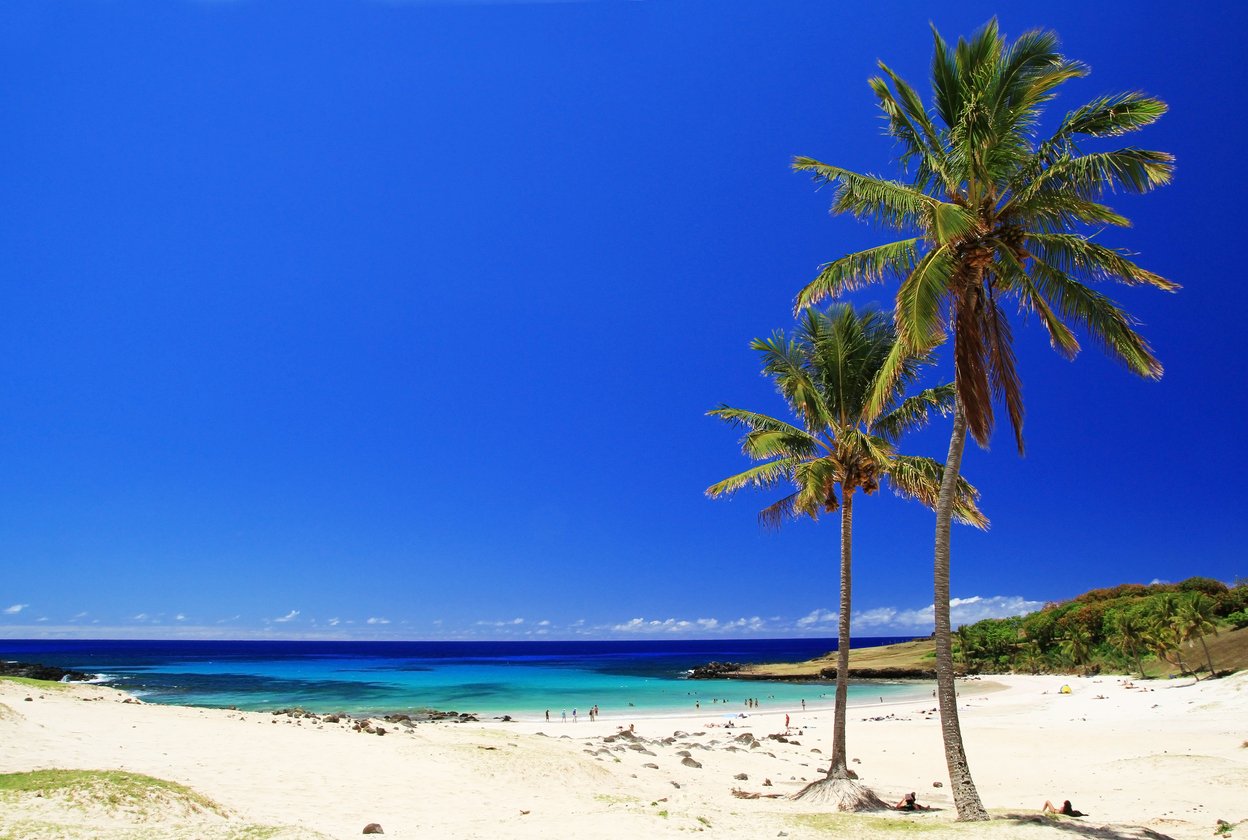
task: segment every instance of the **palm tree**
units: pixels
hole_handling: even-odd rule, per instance
[[[1182,638],[1190,643],[1194,639],[1199,639],[1206,658],[1210,676],[1215,676],[1215,670],[1204,637],[1208,633],[1218,634],[1215,620],[1215,606],[1213,601],[1199,592],[1194,592],[1188,597],[1179,602],[1177,613],[1177,628]]]
[[[1141,679],[1146,678],[1140,655],[1140,648],[1143,644],[1146,631],[1146,627],[1139,617],[1133,613],[1124,611],[1116,616],[1114,628],[1114,644],[1124,653],[1132,657],[1140,674]]]
[[[1163,369],[1125,311],[1082,281],[1110,280],[1174,291],[1177,285],[1135,264],[1121,251],[1098,243],[1083,231],[1130,224],[1101,200],[1107,191],[1142,193],[1170,181],[1174,160],[1169,154],[1132,147],[1089,152],[1080,147],[1086,138],[1111,138],[1133,132],[1157,120],[1167,108],[1162,101],[1133,92],[1100,97],[1066,115],[1049,138],[1040,141],[1037,131],[1044,107],[1064,81],[1087,75],[1087,66],[1061,56],[1055,34],[1036,29],[1007,44],[994,21],[951,48],[936,31],[932,74],[934,113],[913,88],[887,66],[870,83],[887,120],[887,131],[901,147],[900,163],[912,172],[910,183],[862,175],[806,157],[795,158],[794,168],[836,188],[831,211],[872,220],[907,237],[829,262],[797,296],[798,309],[881,280],[898,278],[895,318],[900,339],[867,412],[882,410],[882,398],[903,357],[931,351],[952,333],[956,392],[953,428],[937,510],[934,569],[938,694],[947,764],[959,819],[987,819],[968,768],[957,715],[949,616],[950,514],[967,431],[984,447],[993,431],[993,400],[1003,400],[1021,453],[1023,405],[1009,322],[1001,303],[1011,296],[1046,327],[1055,350],[1069,358],[1080,350],[1073,323],[1139,375],[1157,379]]]
[[[950,385],[927,389],[907,398],[904,389],[917,378],[923,359],[902,359],[873,425],[868,429],[864,413],[884,361],[894,355],[896,336],[889,318],[874,310],[858,315],[846,304],[822,312],[806,310],[792,339],[779,330],[769,339],[755,339],[750,346],[761,355],[764,374],[772,378],[800,426],[756,412],[723,406],[708,413],[745,429],[743,451],[763,464],[714,484],[705,492],[713,498],[731,494],[747,486],[766,487],[788,482],[795,490],[759,513],[760,523],[775,528],[789,519],[841,511],[840,592],[837,681],[831,766],[825,779],[810,785],[798,795],[835,802],[841,811],[885,807],[875,794],[853,781],[856,777],[847,767],[845,728],[850,640],[852,529],[854,494],[873,494],[885,478],[897,494],[934,506],[944,470],[934,459],[896,455],[896,442],[904,432],[926,425],[931,412],[947,412],[954,396]],[[954,513],[960,520],[984,528],[988,523],[974,503],[978,491],[960,479]]]
[[[1173,593],[1164,593],[1155,600],[1145,640],[1160,658],[1179,669],[1180,673],[1188,673],[1189,670],[1183,659],[1181,649],[1183,635],[1180,629],[1179,601]]]
[[[1067,635],[1062,645],[1062,651],[1077,669],[1087,663],[1092,648],[1092,634],[1083,624],[1073,624],[1068,630]]]

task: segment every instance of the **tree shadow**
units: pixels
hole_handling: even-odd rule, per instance
[[[1052,817],[1044,815],[1021,813],[1007,813],[993,818],[1021,824],[1036,824],[1067,832],[1080,837],[1095,838],[1099,840],[1174,840],[1173,837],[1142,826],[1119,825],[1121,826],[1095,824],[1068,818]]]

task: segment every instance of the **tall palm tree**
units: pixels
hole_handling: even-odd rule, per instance
[[[755,339],[750,346],[761,355],[764,374],[772,379],[800,425],[755,412],[723,406],[708,413],[746,430],[742,450],[761,465],[716,483],[705,491],[713,498],[731,494],[747,486],[768,487],[787,482],[795,490],[759,513],[763,525],[777,527],[788,519],[841,511],[839,630],[832,759],[826,778],[809,786],[799,795],[834,802],[840,810],[860,810],[886,806],[875,794],[852,781],[856,777],[847,767],[845,731],[850,640],[852,528],[854,494],[872,494],[885,478],[896,493],[935,506],[944,468],[932,459],[896,454],[896,442],[903,433],[926,424],[932,412],[948,412],[954,394],[950,385],[927,389],[906,398],[904,389],[916,380],[924,360],[912,357],[900,360],[873,424],[868,428],[865,411],[884,362],[894,355],[897,339],[890,319],[875,310],[859,314],[845,304],[824,312],[806,310],[792,339],[779,330],[769,339]],[[962,521],[984,528],[988,523],[975,504],[976,490],[960,479],[953,513]]]
[[[1087,66],[1060,55],[1055,34],[1036,29],[1007,44],[994,21],[952,48],[936,31],[932,76],[934,110],[930,110],[915,90],[885,64],[870,84],[887,119],[887,131],[901,147],[900,163],[912,173],[909,183],[862,175],[803,156],[793,166],[836,188],[831,211],[867,218],[906,237],[832,261],[797,296],[798,309],[876,281],[898,278],[895,318],[900,340],[868,412],[878,411],[889,380],[905,356],[931,351],[952,333],[956,392],[953,427],[937,512],[934,561],[938,694],[947,764],[959,819],[987,819],[967,766],[957,714],[949,620],[949,549],[951,508],[967,430],[986,447],[994,424],[993,400],[1003,401],[1021,453],[1023,404],[1004,299],[1014,298],[1022,312],[1033,312],[1046,328],[1056,351],[1069,358],[1080,350],[1073,323],[1142,377],[1157,378],[1163,369],[1125,311],[1083,281],[1110,280],[1174,291],[1177,286],[1086,235],[1087,230],[1130,224],[1101,200],[1108,191],[1144,193],[1171,180],[1173,156],[1132,146],[1104,151],[1084,151],[1084,140],[1119,137],[1150,125],[1167,110],[1163,101],[1135,92],[1100,97],[1068,113],[1043,141],[1037,132],[1045,106],[1063,82],[1088,74]]]
[[[1074,624],[1069,628],[1065,639],[1062,644],[1062,651],[1076,669],[1086,664],[1092,650],[1092,634],[1083,624]]]
[[[1127,611],[1118,614],[1115,621],[1113,638],[1115,646],[1124,653],[1132,657],[1140,674],[1141,679],[1146,678],[1140,654],[1140,649],[1144,642],[1147,627],[1137,614]]]
[[[1186,598],[1179,601],[1176,618],[1179,632],[1185,641],[1199,640],[1205,654],[1210,676],[1215,676],[1215,671],[1204,636],[1209,633],[1217,634],[1217,627],[1215,621],[1215,606],[1213,601],[1199,592],[1193,592]]]

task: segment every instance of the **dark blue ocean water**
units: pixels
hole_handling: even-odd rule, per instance
[[[0,640],[0,658],[56,665],[99,674],[102,681],[153,702],[260,710],[297,706],[314,711],[371,714],[429,709],[532,717],[598,705],[603,715],[692,712],[696,706],[737,710],[747,697],[763,698],[774,708],[831,702],[832,685],[686,680],[687,670],[714,660],[756,663],[802,661],[835,649],[835,639],[751,639],[675,641],[433,642]],[[915,685],[874,683],[851,687],[851,701],[916,694]],[[896,637],[854,639],[855,648],[909,640]]]

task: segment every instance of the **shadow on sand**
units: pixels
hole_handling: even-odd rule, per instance
[[[1034,814],[1018,813],[1007,813],[993,818],[1020,824],[1030,823],[1068,832],[1077,837],[1096,838],[1100,840],[1175,840],[1171,836],[1140,826],[1125,826],[1101,825],[1075,819]]]

